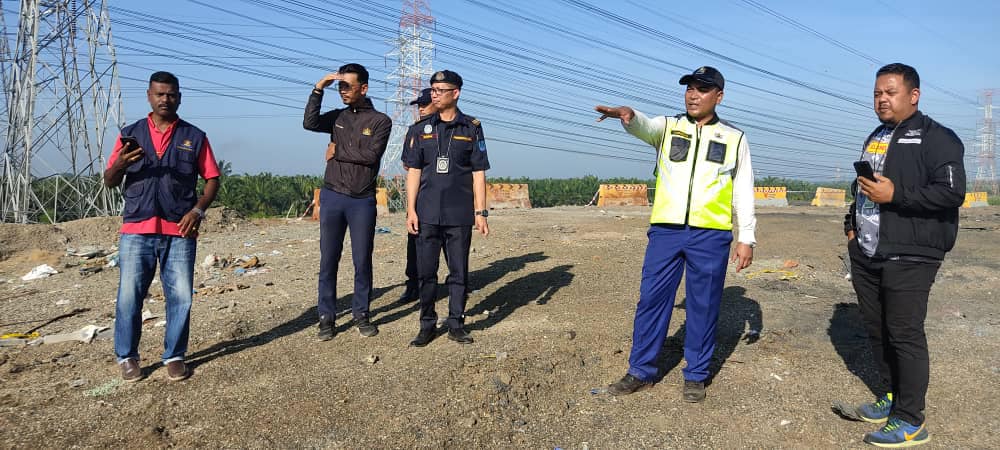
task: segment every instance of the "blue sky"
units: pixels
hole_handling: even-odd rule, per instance
[[[711,0],[680,7],[668,2],[545,0],[522,1],[430,0],[431,13],[437,18],[435,69],[452,69],[465,77],[460,108],[482,120],[489,145],[493,176],[572,177],[584,175],[650,177],[654,150],[625,134],[615,120],[595,124],[594,104],[631,105],[649,114],[678,114],[683,106],[678,77],[701,65],[714,65],[725,74],[728,84],[720,115],[747,131],[758,177],[770,175],[809,179],[848,178],[864,137],[877,123],[870,106],[874,73],[882,63],[903,62],[916,66],[923,80],[921,110],[953,129],[965,140],[969,175],[975,174],[975,133],[983,111],[976,107],[982,88],[1000,87],[1000,62],[993,47],[1000,39],[995,23],[1000,16],[1000,2],[954,0],[943,9],[939,1],[849,0],[834,2]],[[360,61],[372,72],[371,95],[381,111],[394,89],[385,79],[392,66],[388,39],[398,25],[400,1],[181,0],[165,5],[157,2],[111,1],[112,30],[118,54],[126,120],[132,122],[150,110],[144,96],[147,76],[154,70],[169,70],[180,77],[184,94],[181,115],[207,131],[219,158],[230,161],[236,173],[321,174],[326,136],[302,130],[301,113],[313,83],[343,63]],[[328,91],[324,109],[340,107],[339,97]]]

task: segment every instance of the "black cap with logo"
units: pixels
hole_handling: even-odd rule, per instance
[[[683,85],[687,85],[694,81],[700,82],[707,85],[717,87],[721,90],[724,90],[725,81],[723,75],[715,68],[708,66],[702,66],[697,69],[691,74],[685,75],[680,78],[679,84]]]
[[[424,88],[421,92],[420,96],[419,96],[414,100],[410,102],[410,105],[416,105],[423,106],[431,103],[432,101],[430,92],[432,88]]]
[[[463,83],[462,77],[458,74],[452,71],[446,70],[442,70],[434,73],[431,77],[430,82],[433,86],[434,83],[448,83],[453,85],[457,87],[457,88],[461,88]]]

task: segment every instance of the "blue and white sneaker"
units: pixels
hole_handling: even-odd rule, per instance
[[[915,446],[924,444],[930,441],[930,436],[924,424],[918,425],[912,425],[901,419],[893,417],[889,419],[885,425],[880,429],[876,431],[868,433],[864,436],[863,442],[880,447],[889,448],[901,448]]]

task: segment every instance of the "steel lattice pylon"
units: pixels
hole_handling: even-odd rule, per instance
[[[0,221],[25,223],[41,221],[56,222],[92,216],[117,214],[121,209],[121,197],[118,191],[105,189],[102,178],[104,163],[102,152],[109,124],[115,129],[121,126],[121,98],[115,53],[111,37],[110,21],[104,1],[47,0],[21,0],[15,32],[8,33],[7,22],[0,16],[3,38],[0,43],[0,66],[4,92],[3,153],[0,157]]]
[[[977,146],[979,146],[977,171],[973,183],[973,191],[986,192],[992,195],[999,195],[996,175],[996,159],[995,155],[996,135],[996,129],[992,117],[992,90],[987,90],[983,92],[984,104],[984,117],[980,126]]]
[[[430,14],[429,0],[403,0],[403,4],[398,36],[389,43],[394,47],[385,57],[395,65],[386,79],[396,84],[395,94],[389,98],[387,107],[391,112],[393,127],[385,154],[382,160],[381,173],[389,193],[389,208],[396,211],[405,210],[405,171],[400,160],[405,136],[409,126],[418,119],[416,107],[408,104],[416,98],[433,72],[434,45],[432,37],[435,20]]]

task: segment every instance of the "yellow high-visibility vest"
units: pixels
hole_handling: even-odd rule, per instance
[[[650,223],[685,225],[702,228],[725,230],[732,230],[733,180],[735,176],[738,150],[744,135],[742,131],[724,121],[716,119],[701,127],[682,114],[675,117],[667,117],[664,135],[658,152],[656,172],[657,180]]]

